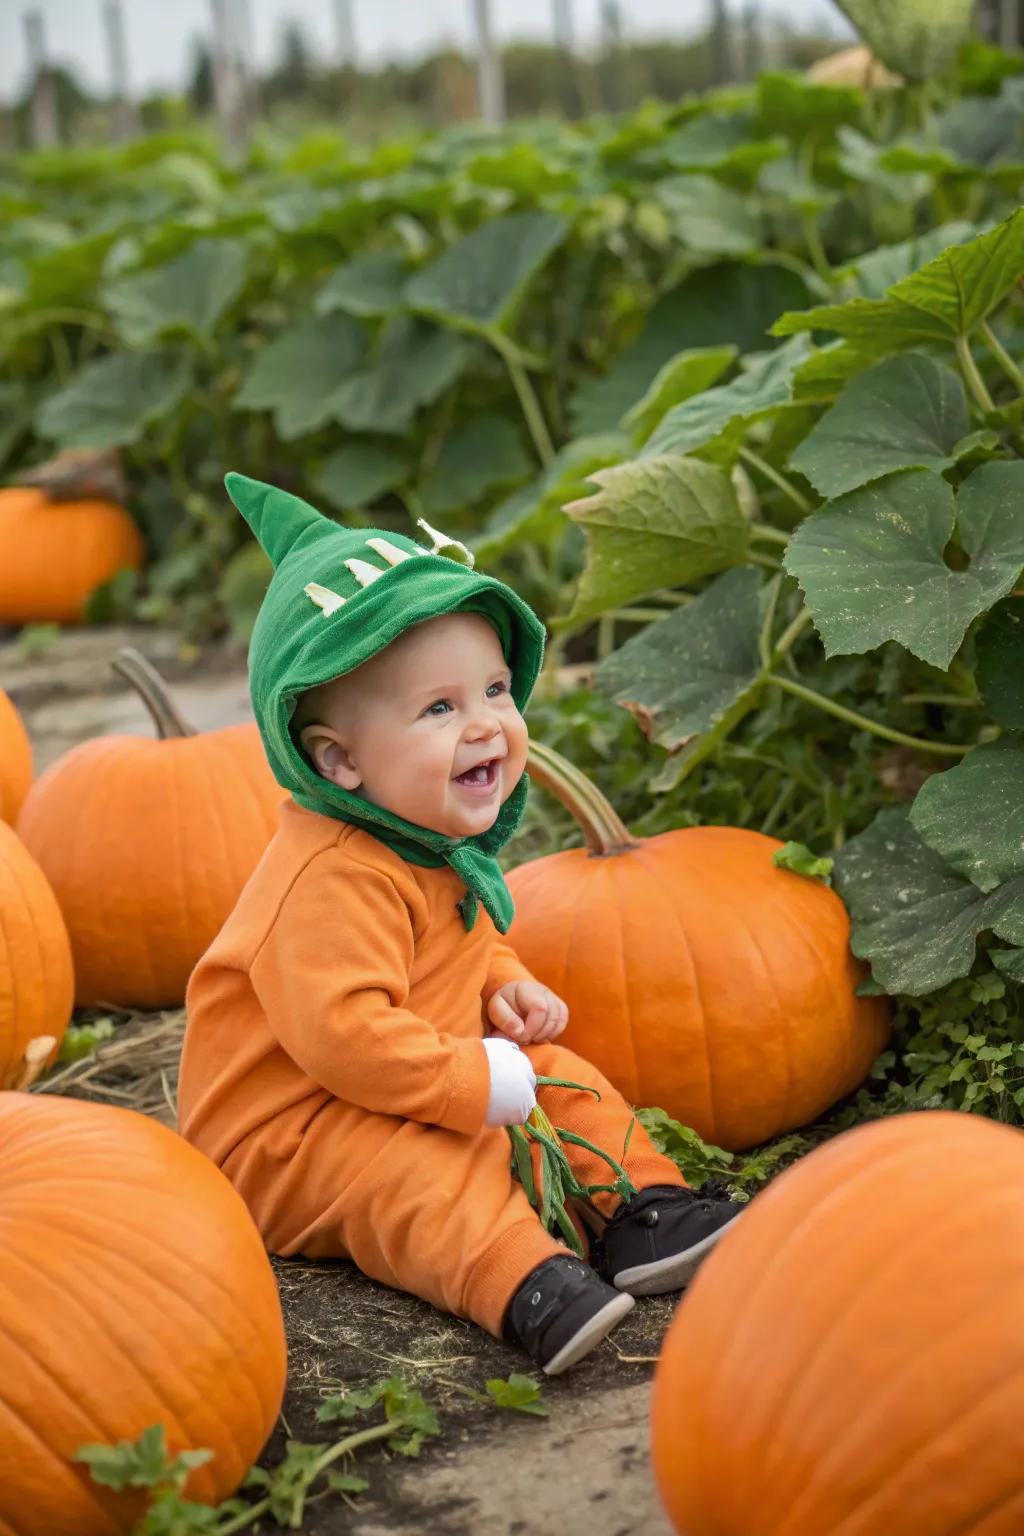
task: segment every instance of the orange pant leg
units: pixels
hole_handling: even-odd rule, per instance
[[[535,1266],[567,1249],[546,1231],[511,1170],[511,1144],[505,1129],[485,1128],[474,1136],[365,1111],[332,1099],[297,1136],[284,1130],[283,1116],[254,1133],[228,1157],[222,1167],[246,1201],[269,1249],[283,1256],[300,1253],[315,1258],[349,1257],[372,1279],[418,1296],[453,1315],[468,1317],[498,1337],[510,1297]]]
[[[686,1184],[675,1164],[655,1147],[639,1123],[634,1124],[627,1155],[623,1164],[622,1152],[633,1113],[627,1102],[597,1069],[576,1054],[553,1042],[525,1048],[538,1076],[552,1077],[592,1086],[602,1095],[599,1103],[592,1094],[551,1087],[540,1087],[538,1095],[542,1108],[556,1127],[563,1127],[607,1151],[623,1165],[635,1185],[641,1189],[655,1184],[682,1186]],[[585,1149],[565,1143],[566,1154],[579,1181],[584,1184],[611,1183],[615,1176],[608,1164]],[[620,1202],[614,1193],[595,1196],[595,1204],[608,1216]]]

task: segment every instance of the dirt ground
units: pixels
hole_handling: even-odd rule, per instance
[[[350,1265],[275,1260],[289,1339],[289,1383],[281,1421],[262,1459],[267,1466],[278,1460],[287,1438],[317,1441],[330,1437],[313,1419],[320,1399],[343,1385],[364,1385],[397,1372],[416,1385],[439,1414],[442,1432],[415,1461],[371,1451],[357,1467],[371,1485],[355,1504],[326,1501],[309,1505],[303,1529],[311,1536],[607,1536],[670,1536],[649,1474],[647,1417],[653,1362],[673,1309],[672,1299],[645,1299],[588,1361],[564,1377],[542,1385],[550,1417],[536,1418],[482,1406],[464,1392],[483,1391],[487,1378],[529,1368],[529,1361],[472,1326],[364,1278]],[[171,680],[181,712],[200,730],[250,718],[243,656],[236,650],[214,648],[200,657],[182,656],[173,637],[149,631],[88,630],[66,634],[41,655],[29,657],[15,640],[0,638],[0,685],[12,695],[32,735],[39,772],[79,740],[116,732],[151,734],[144,707],[110,670],[109,659],[120,644],[133,643]],[[102,1079],[72,1090],[100,1093]],[[267,1521],[262,1531],[282,1529]]]

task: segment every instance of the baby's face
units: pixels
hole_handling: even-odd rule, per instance
[[[528,736],[526,725],[510,693],[510,676],[495,629],[479,614],[453,614],[413,626],[381,653],[345,677],[316,691],[316,723],[301,729],[300,740],[322,776],[411,822],[455,838],[477,835],[491,827],[525,770]]]

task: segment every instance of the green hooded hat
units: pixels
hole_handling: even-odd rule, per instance
[[[435,541],[431,551],[402,535],[380,530],[343,528],[292,494],[233,472],[225,477],[228,492],[274,565],[274,572],[254,627],[249,654],[250,695],[266,753],[277,781],[305,808],[360,826],[414,864],[437,868],[448,862],[468,888],[460,907],[467,930],[472,927],[481,901],[501,933],[508,930],[515,908],[494,854],[509,841],[522,819],[528,785],[525,772],[488,831],[460,840],[414,824],[319,776],[292,737],[290,725],[300,693],[347,673],[377,654],[413,624],[455,612],[473,611],[489,619],[498,634],[512,677],[511,692],[518,709],[524,710],[540,670],[546,634],[535,613],[511,588],[438,552],[447,547],[465,548],[420,522]]]

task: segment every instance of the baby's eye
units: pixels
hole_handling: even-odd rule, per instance
[[[500,693],[508,692],[508,686],[503,680],[490,685],[487,691],[488,696],[492,696],[495,689]]]
[[[440,699],[433,702],[424,712],[427,715],[434,715],[436,710],[447,711],[450,707],[450,702],[445,699]]]

